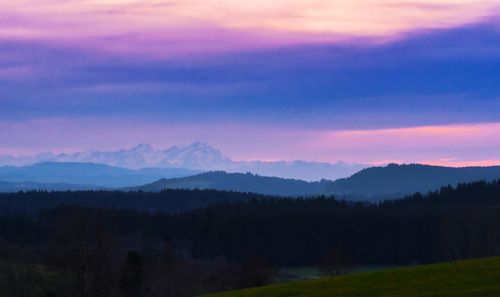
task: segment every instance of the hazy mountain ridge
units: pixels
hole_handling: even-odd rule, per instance
[[[348,178],[339,179],[328,185],[327,192],[334,193],[340,195],[349,195],[380,198],[393,198],[418,192],[424,193],[437,190],[442,187],[448,185],[455,186],[459,183],[465,183],[482,180],[489,181],[500,179],[500,166],[480,167],[468,167],[456,168],[415,164],[390,164],[384,167],[373,167],[362,170]]]
[[[281,161],[268,162],[260,161],[244,161],[234,162],[233,170],[223,169],[232,172],[240,172],[244,173],[249,172],[264,176],[275,176],[290,179],[299,179],[309,181],[319,181],[323,179],[335,180],[344,177],[348,177],[357,172],[367,167],[366,165],[356,164],[348,164],[342,161],[333,164],[329,163],[311,162],[298,160],[289,162]]]
[[[329,181],[311,182],[307,182],[302,180],[273,177],[268,177],[247,173],[229,173],[218,171],[220,172],[208,172],[189,177],[169,179],[164,179],[139,187],[124,189],[127,190],[137,190],[157,192],[166,189],[212,189],[222,191],[248,192],[266,195],[287,196],[305,196],[325,194],[325,183],[329,183]]]
[[[455,186],[459,183],[464,183],[482,180],[489,181],[500,179],[500,166],[486,167],[474,167],[454,168],[414,164],[404,165],[391,164],[384,167],[373,167],[364,169],[348,178],[340,179],[334,181],[328,180],[322,180],[318,182],[308,182],[300,180],[261,176],[253,174],[240,174],[220,172],[209,172],[189,177],[170,179],[163,179],[140,187],[130,188],[125,190],[159,191],[166,189],[212,189],[226,191],[250,192],[267,195],[296,196],[333,195],[342,198],[356,200],[379,200],[396,198],[418,192],[424,193],[437,190],[447,185]]]
[[[61,183],[47,183],[25,182],[10,182],[0,181],[0,193],[10,193],[22,191],[70,191],[93,190],[103,190],[104,188],[96,186],[90,185],[71,184]]]
[[[151,182],[165,177],[169,178],[193,175],[200,172],[192,170],[172,168],[145,168],[138,170],[116,167],[102,164],[69,162],[46,162],[22,167],[18,167],[10,166],[0,167],[0,181],[15,183],[32,182],[30,183],[49,184],[60,183],[77,185],[82,184],[103,187],[118,187],[135,186]]]
[[[165,189],[213,189],[223,191],[249,192],[267,195],[292,196],[334,195],[340,198],[359,200],[377,200],[395,198],[417,192],[425,193],[436,190],[444,186],[481,180],[491,181],[500,178],[500,166],[454,168],[414,164],[406,165],[391,164],[384,167],[373,167],[362,170],[347,178],[332,180],[323,179],[317,182],[310,182],[298,179],[265,176],[252,173],[227,173],[223,171],[213,171],[202,173],[198,171],[176,168],[145,168],[136,170],[100,164],[71,162],[72,163],[46,162],[23,167],[4,166],[0,168],[0,181],[5,182],[0,188],[3,192],[10,191],[45,189],[50,190],[75,190],[99,188],[110,188],[129,190],[158,191]],[[291,166],[287,162],[284,166]]]
[[[70,162],[103,164],[131,169],[138,169],[155,167],[159,168],[186,169],[199,172],[220,170],[243,173],[250,172],[266,176],[275,176],[313,181],[323,179],[336,179],[349,176],[366,167],[365,165],[355,164],[347,164],[343,162],[338,162],[334,164],[326,163],[300,161],[278,161],[268,162],[256,160],[252,161],[237,161],[231,159],[218,150],[205,143],[196,142],[190,145],[182,147],[175,146],[164,150],[156,150],[146,144],[140,144],[132,148],[106,152],[100,151],[88,151],[65,154],[42,153],[32,157],[26,156],[22,157],[0,156],[0,164],[9,165],[24,166],[42,162]]]

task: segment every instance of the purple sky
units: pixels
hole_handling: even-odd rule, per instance
[[[62,152],[130,147],[138,143],[149,143],[158,148],[201,140],[215,146],[234,159],[338,161],[379,164],[387,162],[421,162],[454,166],[500,164],[500,27],[497,1],[415,1],[411,3],[385,0],[331,1],[253,1],[249,3],[228,0],[215,3],[205,0],[184,2],[115,0],[91,1],[26,0],[5,5],[0,12],[0,154],[24,155],[45,151]]]

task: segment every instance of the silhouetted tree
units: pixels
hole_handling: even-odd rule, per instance
[[[142,297],[143,275],[143,265],[141,256],[136,251],[132,251],[127,254],[122,270],[120,280],[120,290],[123,296],[124,297]]]

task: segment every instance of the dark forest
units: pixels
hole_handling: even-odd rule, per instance
[[[78,192],[32,192],[0,195],[0,257],[6,290],[13,296],[188,296],[193,294],[262,285],[271,282],[279,268],[297,266],[321,266],[338,275],[347,268],[364,265],[411,265],[480,257],[500,254],[500,181],[460,184],[456,188],[448,187],[425,195],[419,194],[375,204],[342,201],[329,197],[287,199],[231,192],[170,190],[158,193]]]

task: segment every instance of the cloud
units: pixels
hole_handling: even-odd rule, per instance
[[[123,147],[146,141],[158,146],[205,140],[242,159],[303,159],[325,161],[383,162],[393,160],[436,162],[444,164],[485,164],[498,160],[500,109],[500,26],[493,16],[498,12],[498,1],[478,0],[417,0],[413,1],[365,0],[354,1],[292,0],[263,1],[209,0],[178,1],[86,0],[71,1],[26,0],[3,3],[0,15],[0,138],[3,151],[58,150]]]
[[[48,42],[7,41],[0,45],[0,69],[17,69],[11,80],[0,79],[2,108],[0,118],[75,117],[118,115],[123,116],[143,115],[156,119],[170,118],[185,122],[194,121],[209,121],[222,118],[250,123],[260,122],[308,127],[353,129],[379,128],[500,121],[500,86],[497,79],[500,75],[500,31],[491,23],[415,34],[385,44],[345,43],[341,44],[319,44],[277,48],[164,60],[134,59],[102,54]]]
[[[320,148],[321,152],[317,152],[318,156],[343,155],[346,160],[354,160],[360,156],[369,159],[371,163],[379,164],[391,160],[403,160],[407,163],[423,163],[447,165],[461,165],[482,164],[486,165],[499,164],[498,162],[494,163],[493,160],[500,160],[500,154],[497,150],[500,146],[500,123],[486,123],[482,124],[448,125],[440,126],[425,126],[402,128],[363,130],[325,131],[318,136],[317,141],[310,143],[312,147]]]
[[[4,3],[0,15],[0,38],[14,40],[50,40],[73,46],[118,54],[133,54],[141,56],[167,57],[197,53],[237,51],[250,47],[254,49],[314,42],[329,42],[348,39],[354,37],[387,37],[421,29],[438,29],[455,27],[480,22],[492,16],[492,12],[498,11],[498,2],[486,0],[462,0],[458,1],[444,0],[416,0],[412,2],[396,2],[389,0],[326,1],[320,0],[306,0],[246,1],[225,0],[215,3],[210,0],[170,1],[155,0],[137,1],[113,0],[89,1],[23,0]]]

